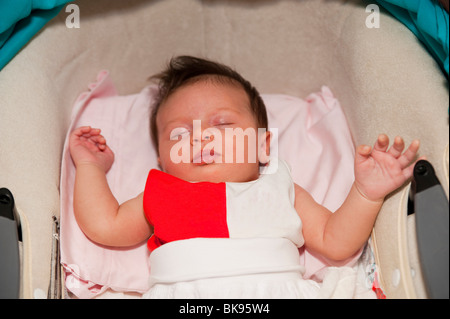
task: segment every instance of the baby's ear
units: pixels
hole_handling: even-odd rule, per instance
[[[260,163],[260,164],[264,165],[268,163],[270,159],[270,146],[272,135],[273,134],[269,131],[264,130],[258,134],[258,159]]]

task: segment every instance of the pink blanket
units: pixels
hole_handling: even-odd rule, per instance
[[[272,147],[278,147],[278,155],[291,165],[294,181],[309,191],[315,199],[333,211],[338,208],[343,201],[353,181],[353,164],[354,148],[346,120],[338,101],[328,87],[322,87],[320,92],[311,94],[304,100],[295,97],[283,95],[262,95],[267,107],[270,128],[278,129],[278,140]],[[112,192],[120,203],[143,192],[148,172],[151,168],[157,168],[156,154],[152,147],[149,132],[149,107],[156,91],[156,86],[145,87],[140,93],[124,96],[118,95],[107,71],[101,71],[98,76],[97,81],[89,86],[89,90],[81,94],[76,101],[73,110],[71,124],[67,135],[76,127],[86,125],[101,128],[104,136],[115,153],[115,161],[107,176]],[[92,298],[109,288],[116,291],[144,293],[148,288],[149,265],[146,244],[126,249],[115,249],[98,245],[88,240],[79,228],[73,214],[72,199],[75,169],[68,150],[68,141],[67,137],[63,152],[61,179],[61,262],[65,270],[65,283],[67,289],[80,298]],[[329,263],[305,250],[301,250],[302,261],[306,268],[305,277],[320,281]],[[358,255],[342,264],[351,265],[357,262]]]

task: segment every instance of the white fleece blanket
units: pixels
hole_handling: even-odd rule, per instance
[[[291,164],[294,181],[309,191],[315,199],[333,211],[342,203],[353,181],[353,164],[354,148],[346,120],[338,101],[327,87],[322,87],[320,92],[311,94],[304,100],[292,96],[268,94],[262,95],[268,110],[269,127],[278,129],[278,140],[270,147],[277,147],[279,156]],[[119,96],[106,71],[101,71],[96,82],[90,85],[88,91],[81,94],[76,101],[72,113],[71,125],[67,135],[75,128],[82,125],[89,125],[100,128],[116,155],[114,163],[107,176],[111,190],[120,203],[139,194],[144,188],[148,170],[158,167],[155,152],[152,147],[149,132],[149,108],[156,89],[153,85],[146,87],[135,95]],[[114,292],[116,297],[133,293],[141,294],[147,291],[149,274],[148,252],[145,244],[127,249],[116,249],[99,246],[87,239],[79,228],[73,215],[72,198],[75,169],[69,153],[67,137],[63,152],[61,175],[61,262],[65,270],[65,282],[67,290],[78,298],[92,298]],[[306,270],[304,278],[321,282],[328,269],[333,275],[323,282],[323,297],[339,296],[346,299],[351,293],[340,293],[343,285],[356,287],[348,272],[350,268],[330,268],[330,266],[345,266],[354,268],[358,266],[359,254],[338,265],[331,265],[327,260],[300,249],[300,261]]]

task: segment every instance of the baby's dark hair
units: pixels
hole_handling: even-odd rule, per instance
[[[249,99],[249,106],[256,119],[258,127],[268,129],[268,122],[266,108],[264,103],[258,91],[246,80],[238,73],[229,67],[219,63],[191,56],[178,56],[170,60],[166,70],[151,77],[159,82],[159,92],[156,98],[151,111],[150,123],[151,137],[158,153],[158,134],[156,122],[156,116],[162,104],[179,88],[189,84],[204,80],[214,81],[220,84],[230,84],[243,88]]]

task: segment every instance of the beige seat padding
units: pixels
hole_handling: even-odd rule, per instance
[[[52,215],[59,216],[59,175],[62,148],[74,99],[94,81],[98,70],[108,69],[121,94],[137,93],[147,82],[148,77],[161,69],[170,57],[181,54],[197,55],[220,61],[237,69],[263,93],[282,93],[303,97],[325,85],[329,86],[341,103],[348,120],[355,144],[373,143],[378,133],[384,132],[391,136],[402,135],[408,142],[417,137],[422,141],[421,154],[428,155],[448,195],[448,153],[444,156],[448,143],[448,83],[435,62],[406,27],[381,10],[380,28],[368,28],[365,23],[370,12],[365,12],[368,2],[329,0],[280,1],[252,0],[243,1],[223,0],[200,1],[196,0],[134,1],[81,0],[76,2],[80,10],[80,28],[67,28],[65,22],[71,12],[61,11],[0,73],[0,186],[9,188],[13,192],[17,205],[28,221],[29,245],[23,248],[28,251],[25,268],[29,276],[22,296],[30,298],[47,292],[50,280],[52,240]],[[404,207],[405,188],[390,196],[386,202],[375,226],[375,242],[383,285],[389,298],[417,297],[409,269],[417,267],[404,258],[407,239],[406,213]]]

